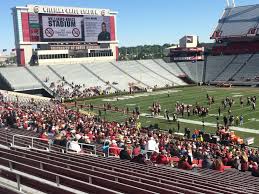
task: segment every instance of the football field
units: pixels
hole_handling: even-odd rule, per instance
[[[195,106],[196,102],[201,106],[210,108],[207,116],[203,117],[192,115],[192,110],[189,118],[185,112],[183,118],[180,114],[178,117],[180,124],[180,131],[183,132],[185,127],[189,127],[191,129],[202,129],[202,122],[204,119],[205,129],[206,132],[214,133],[216,130],[216,118],[218,115],[218,108],[221,107],[221,115],[219,119],[220,123],[223,124],[223,117],[224,115],[228,116],[229,106],[224,110],[221,101],[227,97],[235,99],[235,102],[231,109],[231,114],[235,117],[242,115],[244,118],[244,122],[243,126],[232,126],[231,129],[239,136],[243,138],[250,137],[255,137],[255,146],[259,146],[259,107],[252,111],[252,106],[247,106],[247,97],[255,96],[259,97],[259,89],[250,87],[249,88],[239,87],[226,88],[208,87],[200,87],[196,86],[194,87],[185,87],[159,91],[113,97],[109,97],[105,96],[101,98],[97,98],[78,102],[78,105],[82,104],[87,105],[91,103],[96,107],[102,107],[106,103],[110,103],[113,108],[117,107],[121,110],[127,108],[128,106],[130,114],[124,114],[123,112],[107,111],[106,114],[101,110],[101,117],[109,121],[113,121],[124,122],[130,115],[137,105],[140,109],[140,114],[141,112],[140,121],[142,126],[147,126],[157,124],[159,128],[164,130],[173,129],[177,129],[177,122],[172,121],[171,117],[175,111],[175,105],[177,102]],[[151,117],[150,107],[152,107],[153,102],[158,102],[161,106],[161,115],[159,116]],[[214,97],[215,103],[210,106],[208,105],[207,94]],[[168,109],[171,121],[167,121],[164,117],[164,109]],[[245,106],[241,107],[240,102],[240,97],[243,96]],[[97,115],[99,110],[95,107],[94,111]],[[83,111],[90,111],[86,107]]]

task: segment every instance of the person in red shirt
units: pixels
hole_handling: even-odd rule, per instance
[[[150,161],[153,163],[157,163],[157,159],[159,154],[158,153],[154,151],[150,157]]]
[[[183,156],[179,162],[178,168],[179,167],[181,169],[186,170],[190,170],[197,167],[197,164],[190,165],[188,162],[188,157],[187,156]]]
[[[141,149],[139,144],[138,144],[134,147],[132,155],[134,156],[138,156],[141,152]]]
[[[110,155],[119,156],[120,152],[120,150],[118,146],[117,145],[116,141],[114,140],[112,140],[112,142],[110,146],[109,145],[110,149],[109,147],[109,153]]]
[[[89,137],[90,141],[93,141],[94,137],[95,138],[92,131],[88,131],[90,132],[86,135]]]
[[[157,164],[162,164],[166,165],[170,163],[168,156],[167,158],[167,154],[166,150],[162,150],[162,152],[157,156],[156,161]]]
[[[39,138],[41,138],[41,140],[49,142],[48,141],[48,136],[47,132],[44,132],[40,134]]]

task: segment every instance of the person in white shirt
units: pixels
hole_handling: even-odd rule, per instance
[[[157,146],[157,144],[153,137],[150,137],[146,145],[146,151],[155,151]]]
[[[69,150],[76,151],[74,152],[80,153],[81,152],[81,148],[79,144],[78,145],[78,141],[81,137],[81,135],[80,134],[76,134],[76,139],[70,142],[69,146]]]
[[[146,149],[148,158],[150,158],[150,156],[151,156],[153,152],[158,150],[158,145],[160,144],[156,142],[153,137],[150,137],[146,145],[145,151]]]

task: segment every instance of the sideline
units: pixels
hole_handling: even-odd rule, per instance
[[[230,130],[231,130],[243,132],[257,134],[259,134],[259,130],[246,128],[232,126],[228,128],[230,128]],[[202,121],[197,121],[186,119],[178,118],[179,121],[183,123],[194,124],[203,126],[201,125],[203,125]],[[141,113],[143,114],[140,114],[140,116],[150,118],[154,118],[164,120],[165,120],[167,119],[163,117],[165,116],[156,116],[154,117],[149,114],[145,113]],[[214,123],[204,122],[205,127],[206,126],[212,127],[216,127],[218,126]],[[173,117],[169,117],[171,121],[173,118]]]

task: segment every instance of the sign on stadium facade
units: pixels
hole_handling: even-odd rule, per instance
[[[96,9],[84,8],[66,7],[48,6],[32,5],[28,5],[28,11],[30,12],[37,13],[54,14],[64,14],[81,15],[101,15],[103,16],[109,14],[110,10],[108,9]]]

